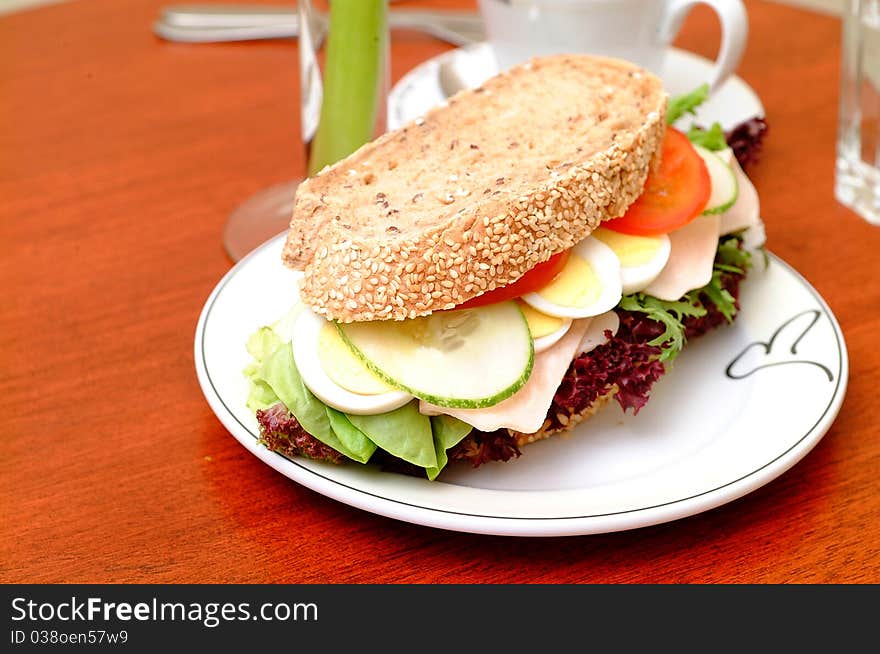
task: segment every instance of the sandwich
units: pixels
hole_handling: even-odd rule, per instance
[[[279,320],[259,328],[245,345],[252,358],[245,371],[251,387],[247,402],[259,425],[261,443],[279,454],[343,464],[361,464],[436,479],[447,465],[464,461],[474,466],[518,458],[525,446],[569,431],[612,402],[636,414],[689,340],[736,319],[739,286],[763,237],[757,195],[719,125],[685,131],[672,126],[706,99],[707,87],[670,99],[658,78],[630,62],[586,55],[558,55],[534,59],[457,95],[420,118],[369,143],[301,184],[281,257],[285,265],[298,272],[298,297],[279,297]]]

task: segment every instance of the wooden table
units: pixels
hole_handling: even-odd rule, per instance
[[[876,374],[880,374],[880,284],[877,280],[880,232],[834,202],[832,189],[840,24],[831,17],[760,1],[748,1],[752,34],[739,73],[762,96],[770,126],[762,161],[750,171],[762,199],[770,249],[795,266],[827,299],[841,322],[849,348],[851,373],[846,401],[835,424],[813,451],[783,476],[736,502],[674,523],[605,535],[532,540],[446,532],[387,519],[332,501],[279,475],[243,449],[221,426],[199,391],[191,349],[197,317],[207,295],[231,264],[220,245],[224,220],[240,201],[266,186],[302,175],[304,164],[298,133],[296,41],[211,45],[172,44],[155,39],[149,26],[165,0],[78,0],[0,19],[0,264],[2,360],[0,367],[0,502],[0,581],[31,582],[880,582],[880,446]],[[393,78],[450,47],[424,35],[397,33],[393,46]],[[702,8],[690,16],[678,44],[711,57],[718,44],[718,23]],[[472,2],[448,0],[433,6],[474,7]]]

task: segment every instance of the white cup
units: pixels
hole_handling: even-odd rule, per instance
[[[669,45],[679,30],[686,15],[696,4],[707,4],[718,13],[722,29],[721,46],[710,78],[705,80],[713,91],[733,74],[743,53],[748,33],[748,19],[742,0],[479,0],[479,8],[485,22],[488,39],[494,51],[500,70],[505,70],[534,56],[564,53],[587,53],[624,59],[634,62],[663,77]]]

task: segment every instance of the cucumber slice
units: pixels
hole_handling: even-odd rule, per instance
[[[391,385],[428,402],[444,407],[477,408],[492,406],[512,395],[524,385],[531,373],[534,360],[534,347],[527,323],[521,311],[512,300],[478,308],[438,312],[425,317],[399,321],[380,321],[340,324],[335,323],[342,337],[367,366],[378,376]]]
[[[706,207],[702,213],[705,215],[721,213],[732,207],[738,196],[738,184],[733,170],[723,159],[713,152],[699,145],[692,144],[696,151],[702,157],[708,168],[711,184],[711,195]]]

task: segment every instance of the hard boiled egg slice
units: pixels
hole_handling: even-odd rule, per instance
[[[375,376],[357,357],[342,339],[334,325],[307,308],[296,317],[291,340],[294,360],[305,384],[312,393],[326,404],[342,412],[357,415],[370,415],[382,413],[401,407],[412,399],[412,395],[390,387]]]
[[[534,350],[536,354],[547,350],[560,340],[568,331],[572,323],[571,319],[547,315],[535,309],[519,299],[517,303],[525,318],[532,336],[534,345]]]
[[[653,280],[657,278],[669,259],[671,248],[670,238],[664,234],[657,236],[637,236],[618,233],[607,229],[599,228],[592,232],[592,236],[598,239],[611,248],[620,261],[621,268],[622,294],[629,294],[644,290]]]
[[[549,284],[537,291],[522,296],[522,300],[540,312],[553,316],[567,318],[583,318],[595,316],[612,309],[621,300],[622,290],[619,261],[613,250],[598,239],[589,236],[572,248],[571,253],[565,266]]]

